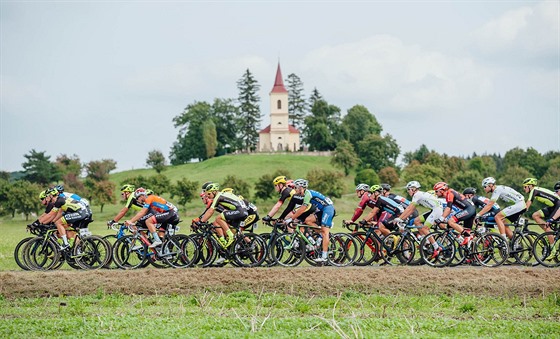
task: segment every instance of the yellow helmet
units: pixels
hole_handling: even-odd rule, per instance
[[[275,185],[282,184],[280,183],[285,184],[286,184],[287,180],[286,176],[279,176],[275,178],[274,177],[273,184]]]
[[[234,189],[232,188],[225,188],[221,190],[223,191],[221,192],[228,193],[233,193]]]

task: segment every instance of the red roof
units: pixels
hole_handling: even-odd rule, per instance
[[[299,134],[300,133],[298,129],[292,125],[288,125],[289,129],[289,133],[295,133]],[[271,127],[271,125],[268,125],[268,126],[260,131],[259,134],[262,133],[270,133]]]
[[[272,93],[287,93],[287,91],[284,86],[283,81],[282,75],[280,67],[280,64],[278,63],[277,71],[275,81],[274,86],[271,92]]]

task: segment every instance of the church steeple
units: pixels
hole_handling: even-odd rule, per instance
[[[285,93],[289,92],[285,89],[283,82],[283,79],[281,71],[280,64],[278,63],[275,81],[273,88],[271,92],[272,93]]]

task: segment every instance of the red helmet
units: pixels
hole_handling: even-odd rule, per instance
[[[448,187],[447,183],[443,182],[439,182],[435,184],[433,188],[435,190],[433,191],[444,190],[448,189]]]

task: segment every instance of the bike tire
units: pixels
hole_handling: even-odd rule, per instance
[[[103,267],[111,260],[112,254],[112,247],[108,241],[99,236],[93,235],[81,238],[80,237],[80,242],[75,244],[73,250],[73,255],[77,264],[83,269],[90,270],[95,270]]]
[[[473,244],[473,249],[472,254],[474,258],[481,266],[490,267],[497,267],[506,262],[509,257],[509,252],[507,240],[500,235],[493,233],[487,233],[476,238]]]
[[[60,259],[60,253],[58,248],[58,244],[53,242],[52,240],[41,237],[37,237],[26,243],[24,251],[26,257],[25,262],[31,270],[50,270],[58,264]]]
[[[403,237],[400,232],[392,232],[383,239],[382,254],[382,258],[385,263],[392,266],[399,265],[405,265],[413,259],[416,247],[411,239],[407,237]],[[391,248],[388,251],[387,248]]]
[[[29,267],[25,262],[24,256],[24,252],[25,244],[32,239],[36,238],[34,237],[27,237],[19,241],[14,250],[14,259],[17,265],[22,269],[27,271],[31,269]]]
[[[515,235],[511,242],[510,256],[513,256],[517,264],[525,266],[536,266],[540,264],[535,258],[533,254],[533,245],[539,235],[538,233],[531,231],[524,233],[519,233]]]
[[[444,233],[438,232],[431,232],[423,238],[420,244],[420,248],[422,257],[425,263],[430,266],[435,267],[444,267],[449,265],[453,259],[455,255],[456,249],[455,245],[455,241],[448,236]],[[432,238],[439,246],[440,250],[439,255],[433,256],[434,252],[434,248],[430,240]]]
[[[114,263],[120,268],[125,270],[141,268],[146,266],[147,260],[146,254],[148,251],[147,245],[143,243],[132,235],[126,235],[116,240],[112,250],[112,255]],[[137,244],[141,248],[137,250],[132,250]]]
[[[535,258],[539,263],[545,267],[551,268],[560,266],[560,242],[557,233],[552,231],[541,233],[536,239],[533,248],[533,254]],[[553,244],[550,244],[548,237],[549,236],[555,237],[554,238]],[[549,256],[552,252],[553,255],[550,259]]]
[[[274,246],[281,246],[282,250],[273,254],[274,259],[278,265],[288,267],[294,267],[299,265],[304,260],[305,252],[305,242],[301,240],[297,234],[286,233],[279,236],[276,240]]]
[[[336,233],[330,235],[329,239],[328,262],[329,265],[337,267],[344,267],[352,265],[356,260],[359,255],[359,248],[358,241],[353,235],[345,233]]]
[[[265,261],[268,254],[267,245],[264,239],[255,233],[244,233],[243,236],[239,236],[233,244],[232,247],[234,261],[241,267],[257,267],[262,265]]]

